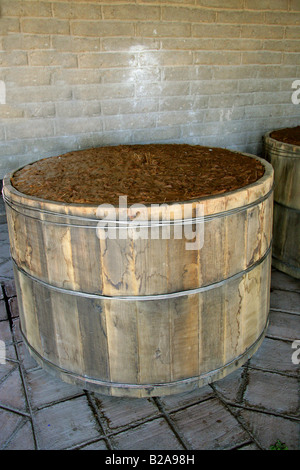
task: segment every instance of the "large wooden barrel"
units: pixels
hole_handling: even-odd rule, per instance
[[[271,163],[274,169],[274,214],[273,243],[272,252],[273,260],[272,264],[278,269],[296,278],[300,278],[300,172],[300,146],[276,140],[271,137],[272,132],[268,132],[264,137],[265,158]]]
[[[254,156],[264,165],[265,173],[258,181],[235,191],[178,204],[169,223],[170,238],[123,238],[119,236],[120,225],[115,239],[96,236],[99,219],[96,206],[81,204],[66,204],[32,197],[19,192],[11,184],[11,174],[5,178],[3,188],[20,313],[21,328],[25,343],[38,363],[65,381],[102,394],[137,397],[166,395],[191,390],[221,378],[239,367],[252,356],[262,342],[267,327],[269,307],[273,198],[273,168],[264,160]],[[186,249],[187,239],[175,237],[175,228],[186,223],[203,224],[204,243],[198,249]],[[151,230],[151,220],[145,218],[146,230]],[[200,202],[202,210],[200,218],[196,210]],[[193,215],[188,219],[183,218],[186,213]],[[165,222],[158,217],[158,225]]]

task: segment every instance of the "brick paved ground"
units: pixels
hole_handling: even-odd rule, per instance
[[[299,430],[300,418],[299,395],[299,365],[293,364],[292,355],[300,357],[292,346],[294,340],[300,340],[300,282],[276,270],[272,270],[272,282],[270,323],[265,340],[258,351],[245,366],[222,380],[193,392],[164,398],[142,399],[112,398],[94,394],[64,383],[44,372],[29,355],[20,336],[18,312],[10,258],[6,224],[0,224],[0,338],[6,344],[6,364],[0,364],[0,449],[18,450],[25,449],[128,449],[132,450],[235,449],[266,450],[279,439],[291,450],[299,450]]]

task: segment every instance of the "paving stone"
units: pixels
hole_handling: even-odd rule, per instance
[[[150,399],[144,398],[140,399],[130,398],[124,398],[108,397],[95,394],[95,403],[101,414],[105,419],[105,424],[108,429],[113,430],[129,425],[134,422],[136,422],[159,414],[158,408],[154,405]]]
[[[0,198],[0,224],[7,224],[7,220],[6,215],[5,205],[2,198]],[[2,184],[1,186],[1,191],[2,189]]]
[[[13,437],[5,448],[5,450],[34,450],[36,449],[35,442],[33,434],[31,422],[27,421],[24,425],[17,430],[17,431],[13,436]]]
[[[10,343],[5,345],[5,361],[7,362],[11,360],[13,361],[17,361],[17,358],[14,344]]]
[[[14,431],[24,418],[18,414],[5,410],[0,408],[0,430],[1,428],[0,437],[0,448],[4,447],[3,446],[12,434]]]
[[[0,211],[0,224],[6,224],[7,222],[7,218],[6,213],[5,213],[2,211]]]
[[[300,280],[299,280],[288,275],[275,269],[273,271],[272,269],[271,282],[271,288],[272,290],[277,289],[282,290],[280,289],[286,290],[299,291],[300,293]]]
[[[4,289],[5,293],[8,298],[14,297],[18,294],[16,294],[16,289],[14,280],[9,280],[4,282]]]
[[[222,394],[223,398],[229,401],[236,402],[240,401],[240,390],[243,384],[244,380],[245,368],[241,367],[224,378],[214,383],[216,390]]]
[[[261,346],[258,350],[252,357],[249,363],[251,367],[258,367],[264,369],[282,372],[284,373],[296,375],[300,373],[299,365],[293,364],[292,359],[292,355],[294,351],[291,347],[292,343],[274,339],[269,338],[265,338]],[[300,338],[300,334],[298,337]]]
[[[238,450],[245,450],[247,451],[254,450],[256,451],[261,449],[254,443],[249,443],[251,444],[248,444],[237,449]]]
[[[0,381],[1,381],[12,372],[13,369],[18,368],[18,364],[15,362],[10,361],[6,360],[4,364],[0,364]]]
[[[299,422],[273,415],[244,409],[239,411],[239,415],[245,424],[263,448],[267,450],[279,439],[281,442],[286,444],[289,450],[299,450],[300,425]]]
[[[214,391],[208,385],[197,389],[193,391],[180,394],[173,395],[160,397],[159,399],[161,403],[166,411],[173,411],[177,409],[191,405],[204,400],[213,396],[214,396]]]
[[[232,415],[217,399],[212,399],[189,407],[185,409],[171,414],[170,416],[183,436],[189,443],[192,449],[205,450],[224,450],[233,448],[249,441],[249,436]]]
[[[29,370],[37,367],[38,365],[34,358],[31,356],[27,347],[24,342],[21,342],[17,344],[17,346],[18,352],[21,364],[25,370]]]
[[[10,297],[8,301],[10,313],[11,318],[15,318],[19,317],[19,312],[18,308],[17,297]]]
[[[13,340],[9,322],[8,320],[4,321],[1,321],[0,324],[0,340],[5,342],[6,346],[7,345],[13,342]]]
[[[248,385],[244,395],[244,405],[257,407],[267,411],[280,413],[293,416],[299,416],[299,404],[298,379],[296,378],[284,376],[276,373],[261,371],[259,370],[249,369],[248,378]]]
[[[14,318],[12,322],[12,327],[13,337],[15,342],[18,342],[23,340],[22,334],[20,328],[20,319],[18,318]]]
[[[96,420],[88,404],[85,396],[62,402],[39,410],[35,414],[36,434],[40,450],[59,450],[73,447],[89,440],[100,438],[101,436]]]
[[[0,300],[0,321],[3,320],[7,320],[8,318],[7,314],[6,305],[4,300]]]
[[[160,418],[147,422],[134,428],[110,437],[112,444],[113,442],[114,449],[127,450],[182,450],[184,448],[178,440],[176,436],[170,428],[166,421],[162,418]]]
[[[15,343],[22,341],[23,341],[23,336],[21,330],[21,321],[19,317],[15,317],[17,318],[12,318],[12,330],[13,336]]]
[[[80,448],[80,450],[108,450],[107,446],[106,445],[105,440],[102,439],[102,440],[97,441]]]
[[[20,411],[27,412],[28,410],[23,385],[18,367],[14,369],[0,385],[0,404]]]
[[[8,232],[7,223],[4,223],[0,224],[0,240],[2,241],[6,239],[8,239]],[[5,210],[5,206],[1,196],[0,197],[0,211],[2,214]],[[2,185],[0,185],[0,188],[2,192]]]
[[[4,348],[5,349],[4,354],[4,360],[7,360],[6,361],[10,359],[14,360],[16,359],[16,355],[15,348],[13,343],[13,339],[11,330],[10,325],[8,320],[5,320],[0,322],[0,341],[2,341],[5,343]],[[1,357],[3,354],[3,345],[1,342]],[[3,357],[1,361],[2,362],[3,361]]]
[[[0,273],[1,271],[0,280],[4,281],[3,280],[13,279],[14,276],[13,271],[13,266],[12,262],[10,258],[8,258],[7,261],[3,262],[0,267]]]
[[[269,326],[267,332],[267,336],[273,336],[278,338],[285,339],[292,341],[296,338],[300,338],[300,324],[299,317],[294,314],[290,314],[281,312],[271,311],[269,317]]]
[[[2,263],[8,259],[9,257],[10,259],[10,246],[9,241],[4,239],[5,240],[1,240],[0,247],[0,263]]]
[[[283,311],[300,314],[300,293],[296,292],[292,292],[279,290],[272,290],[270,298],[270,308],[273,309]]]
[[[39,368],[26,372],[25,377],[30,401],[33,408],[38,408],[54,402],[60,401],[60,400],[73,397],[83,393],[83,391],[77,387],[66,383],[51,375],[42,368]]]

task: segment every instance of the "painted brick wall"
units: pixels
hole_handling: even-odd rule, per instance
[[[262,136],[267,130],[300,124],[300,105],[292,103],[292,84],[300,75],[300,0],[116,0],[96,1],[0,0],[0,178],[9,170],[36,159],[82,148],[123,143],[174,142],[220,146],[260,154]]]

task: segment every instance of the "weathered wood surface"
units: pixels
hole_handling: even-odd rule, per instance
[[[5,180],[4,185],[10,241],[18,295],[22,332],[30,351],[41,365],[64,380],[95,391],[112,395],[147,396],[170,394],[192,389],[223,377],[247,360],[256,350],[263,338],[268,318],[269,302],[273,201],[272,196],[273,168],[265,161],[265,175],[256,183],[238,191],[201,201],[204,205],[204,243],[201,249],[190,251],[185,249],[186,239],[169,239],[101,240],[96,236],[96,207],[59,204],[28,197],[11,188],[9,176]],[[183,212],[180,206],[174,218],[182,219]],[[196,201],[181,204],[197,205]]]
[[[265,156],[267,160],[271,163],[274,169],[274,216],[273,239],[273,265],[280,270],[296,278],[300,278],[300,171],[300,146],[284,143],[271,138],[269,131],[264,138]]]
[[[194,388],[225,376],[235,365],[236,360],[239,366],[248,359],[247,354],[241,358],[263,334],[267,322],[269,307],[270,254],[261,264],[240,278],[229,281],[213,290],[178,298],[155,301],[132,301],[87,299],[57,292],[40,285],[19,271],[15,272],[18,288],[18,296],[24,307],[20,313],[22,331],[33,352],[45,363],[64,378],[71,378],[70,371],[79,385],[82,380],[82,386],[103,393],[102,387],[107,387],[105,392],[114,395],[126,393],[133,396],[162,395]],[[52,306],[48,309],[40,308],[41,302]]]
[[[174,239],[172,228],[170,239],[151,239],[151,232],[149,228],[148,239],[111,239],[99,240],[94,232],[97,225],[96,207],[57,203],[39,200],[22,195],[11,186],[8,177],[4,185],[4,193],[12,203],[6,207],[11,240],[12,256],[18,266],[38,279],[63,288],[110,296],[119,295],[146,295],[161,294],[205,286],[229,277],[246,269],[261,258],[270,244],[272,230],[269,223],[273,209],[271,196],[256,205],[256,201],[268,194],[272,187],[272,177],[269,167],[267,173],[256,183],[241,190],[208,199],[199,200],[204,207],[203,216],[212,216],[223,212],[226,216],[208,218],[204,224],[204,249],[196,250],[186,250],[186,238]],[[173,214],[174,219],[184,219],[184,207],[188,205],[196,207],[197,202],[176,204],[177,212]],[[88,217],[88,220],[72,218],[74,216]]]

